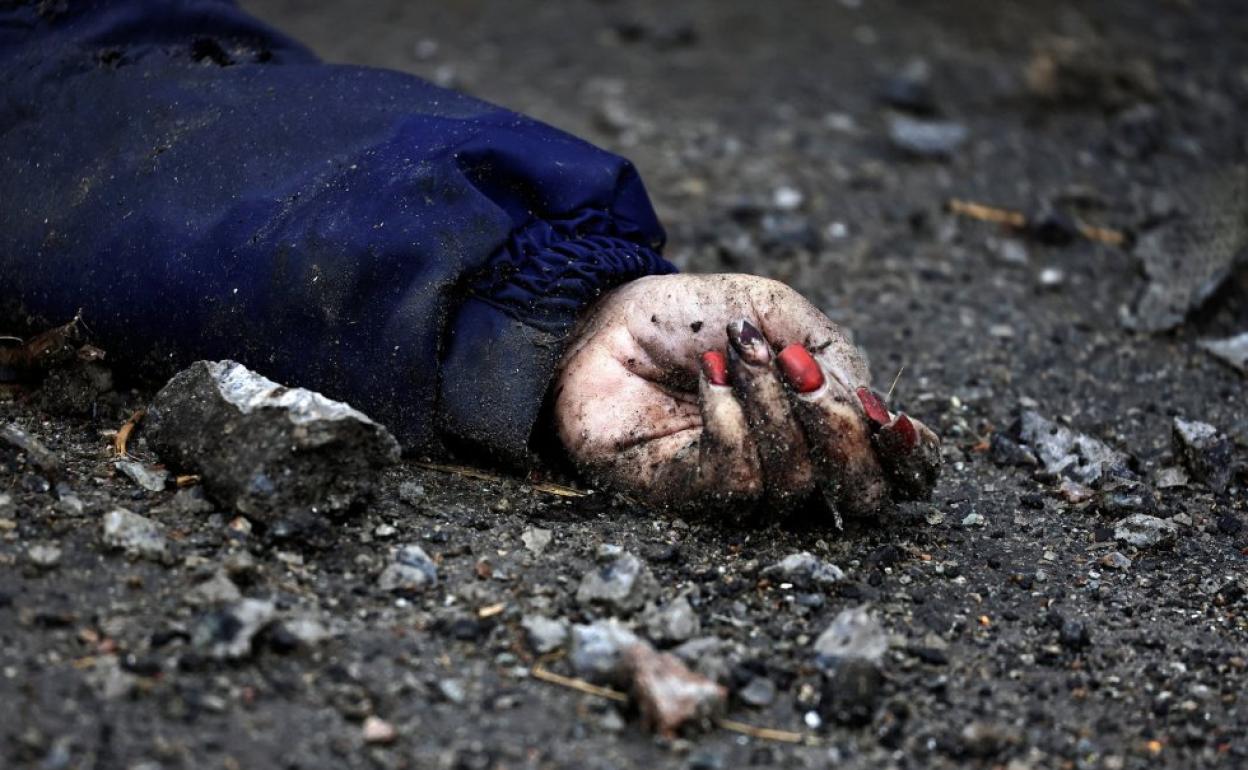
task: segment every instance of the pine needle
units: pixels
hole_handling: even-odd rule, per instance
[[[524,484],[537,491],[556,496],[572,498],[590,496],[592,492],[550,482],[532,482],[514,478],[506,477],[468,466],[422,462],[415,460],[412,464],[421,468],[480,480],[496,482],[510,482]]]

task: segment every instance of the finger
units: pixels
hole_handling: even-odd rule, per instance
[[[806,438],[790,404],[772,357],[771,349],[757,328],[744,319],[729,323],[727,330],[729,339],[728,368],[735,393],[742,403],[750,431],[758,448],[758,456],[769,497],[783,504],[793,503],[807,496],[815,487],[815,473],[809,454]]]
[[[874,437],[875,447],[888,479],[892,496],[899,500],[924,500],[930,498],[940,472],[941,462],[939,439],[926,425],[901,412],[879,428]]]
[[[609,472],[613,486],[626,489],[647,504],[665,507],[700,507],[722,515],[750,509],[763,493],[763,479],[756,448],[743,408],[734,396],[728,381],[727,365],[723,353],[707,352],[701,357],[698,390],[702,426],[658,437],[631,447],[613,456]]]
[[[827,376],[822,367],[803,346],[794,344],[785,348],[776,359],[792,392],[795,411],[812,446],[812,451],[826,495],[839,512],[852,515],[861,515],[875,511],[884,501],[887,491],[884,481],[884,472],[876,455],[868,422],[863,411],[837,379]]]

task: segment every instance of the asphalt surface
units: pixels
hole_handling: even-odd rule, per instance
[[[393,767],[398,768],[889,767],[1127,768],[1248,766],[1248,530],[1244,375],[1210,356],[1197,342],[1248,330],[1248,278],[1242,269],[1176,329],[1149,335],[1124,326],[1146,280],[1131,249],[1079,237],[1059,245],[947,212],[951,197],[1038,213],[1052,206],[1094,225],[1134,232],[1189,214],[1170,203],[1180,189],[1243,160],[1248,109],[1248,20],[1232,2],[1103,2],[1092,7],[1010,2],[582,2],[339,3],[262,1],[243,3],[334,61],[400,68],[533,115],[634,159],[670,232],[668,254],[683,270],[752,272],[788,281],[849,329],[870,355],[878,389],[886,392],[899,372],[893,400],[943,435],[945,471],[931,503],[906,504],[838,531],[816,510],[746,527],[646,511],[605,493],[563,499],[518,480],[483,480],[405,464],[384,476],[376,502],[340,521],[297,516],[268,527],[168,490],[150,493],[114,469],[113,432],[151,392],[108,393],[68,417],[65,379],[0,402],[0,421],[14,421],[60,458],[54,473],[0,441],[0,767]],[[646,731],[630,706],[534,679],[535,666],[573,673],[559,653],[538,661],[520,621],[538,615],[577,624],[612,613],[577,602],[577,588],[604,543],[635,553],[655,576],[660,607],[683,595],[716,649],[691,658],[729,687],[731,719],[801,733],[797,744],[709,728],[666,739]],[[1009,435],[1023,408],[1120,449],[1142,494],[1091,497],[1014,451]],[[865,605],[891,638],[859,720],[838,719],[811,644],[841,611]],[[195,641],[216,604],[240,596],[271,600],[284,625],[267,627],[239,657],[219,661]],[[1210,423],[1228,437],[1230,482],[1218,490],[1189,471],[1172,438],[1174,417]],[[161,522],[170,537],[166,559],[130,559],[103,541],[101,518],[119,505]],[[377,586],[397,544],[418,543],[438,564],[437,584],[403,600]],[[763,576],[765,567],[801,550],[841,568],[844,580],[812,589]],[[1114,531],[1131,514],[1155,515],[1174,526],[1166,542],[1136,548]],[[899,147],[897,116],[924,121],[923,147]],[[131,449],[141,461],[158,461],[139,430]],[[647,636],[644,612],[614,612]],[[535,528],[551,531],[545,548],[530,546]]]

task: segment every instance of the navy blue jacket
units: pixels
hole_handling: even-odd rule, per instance
[[[165,372],[199,358],[235,358],[275,379],[349,401],[389,426],[406,446],[425,452],[459,443],[513,459],[522,456],[567,335],[579,312],[604,290],[635,277],[674,270],[658,253],[665,237],[636,172],[627,161],[533,120],[399,72],[322,63],[303,47],[237,9],[229,0],[76,0],[0,4],[0,305],[44,323],[62,323],[80,310],[99,344],[127,365]]]

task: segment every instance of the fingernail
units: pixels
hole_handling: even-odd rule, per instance
[[[910,418],[902,412],[890,423],[882,427],[880,431],[892,438],[894,443],[905,451],[913,450],[918,443],[919,438],[918,432]]]
[[[883,399],[876,393],[865,387],[859,387],[856,392],[859,399],[868,418],[877,428],[889,422],[891,418]]]
[[[742,319],[728,324],[727,333],[730,341],[736,351],[745,361],[757,365],[766,365],[770,360],[770,349],[760,331],[747,320]]]
[[[725,386],[729,384],[726,359],[723,353],[716,351],[707,351],[702,354],[700,358],[702,372],[710,384],[720,386]]]
[[[802,345],[794,343],[784,348],[777,356],[778,363],[787,381],[799,393],[807,393],[819,389],[824,383],[824,376],[819,366],[807,350]]]

